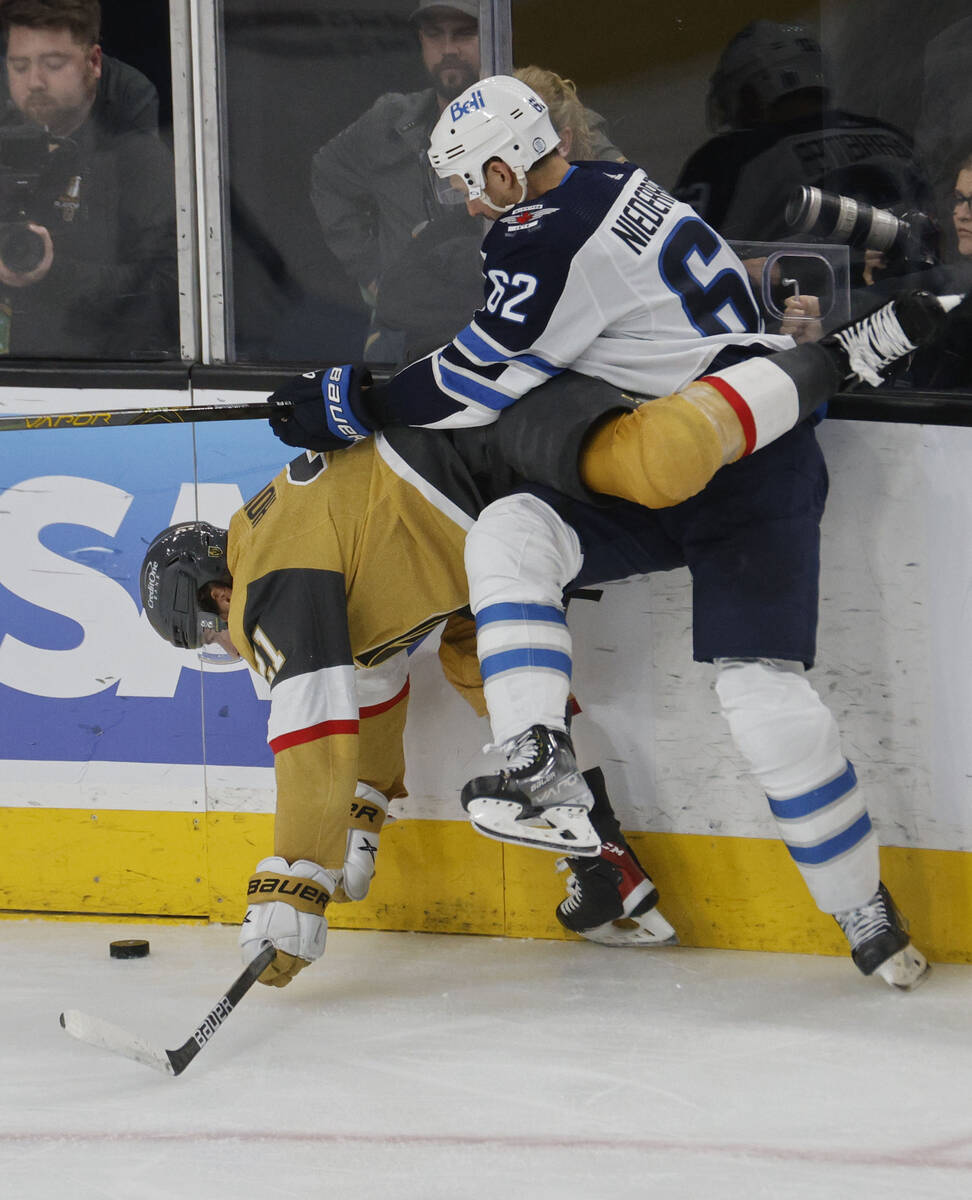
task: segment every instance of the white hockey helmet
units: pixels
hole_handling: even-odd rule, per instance
[[[739,128],[746,124],[744,92],[748,92],[765,108],[784,96],[806,88],[828,89],[827,69],[820,44],[810,27],[794,22],[777,22],[760,18],[750,23],[737,33],[725,48],[710,82],[706,111],[711,129],[722,127]]]
[[[479,81],[465,91],[443,111],[431,134],[428,156],[433,168],[442,180],[459,175],[467,186],[469,199],[481,198],[484,187],[484,163],[497,156],[514,170],[525,191],[525,174],[538,160],[558,147],[560,138],[553,126],[546,103],[530,88],[511,76],[492,76]]]

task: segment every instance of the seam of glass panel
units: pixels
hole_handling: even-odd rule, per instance
[[[169,0],[169,14],[172,88],[174,180],[176,200],[177,263],[179,297],[179,329],[181,357],[185,360],[196,360],[200,351],[200,335],[199,266],[196,218],[197,213],[193,113],[191,43],[187,0]]]
[[[513,69],[511,11],[511,0],[480,0],[480,32],[481,69],[483,76],[499,74],[511,74]]]
[[[201,358],[203,363],[224,362],[232,351],[228,343],[228,304],[224,289],[227,233],[224,220],[221,149],[222,145],[222,116],[219,106],[221,68],[217,32],[217,10],[222,11],[221,0],[188,0],[190,17],[195,148],[198,247],[201,266],[199,296],[202,337]]]

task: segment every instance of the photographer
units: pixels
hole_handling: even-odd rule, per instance
[[[770,242],[792,238],[784,217],[789,197],[802,185],[816,187],[901,214],[907,212],[935,215],[934,195],[907,134],[879,119],[834,108],[830,70],[819,41],[808,27],[792,21],[752,21],[728,43],[712,76],[708,101],[709,124],[717,134],[692,154],[680,172],[673,194],[692,205],[707,223],[729,240]],[[858,286],[881,273],[900,274],[914,268],[902,256],[882,264],[859,250],[851,256],[853,282]]]
[[[149,82],[126,65],[112,61],[109,82],[100,45],[100,7],[97,0],[5,0],[0,10],[10,102],[0,126],[0,352],[11,357],[149,359],[166,357],[177,352],[177,289],[175,259],[175,209],[171,158],[151,130],[156,98]]]

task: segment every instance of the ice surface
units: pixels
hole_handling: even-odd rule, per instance
[[[285,990],[255,987],[181,1078],[172,1078],[70,1039],[57,1021],[62,1009],[76,1008],[114,1022],[163,1049],[181,1045],[240,971],[234,929],[8,921],[0,925],[5,971],[0,1001],[4,1064],[0,1089],[0,1176],[3,1195],[22,1200],[215,1200],[287,1195],[344,1200],[550,1200],[581,1196],[587,1200],[871,1200],[972,1196],[972,968],[938,965],[922,989],[904,996],[859,975],[847,959],[685,949],[619,950],[584,944],[399,933],[332,932],[325,957]],[[110,939],[148,936],[153,950],[145,960],[110,960]]]

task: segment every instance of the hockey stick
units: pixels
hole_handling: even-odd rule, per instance
[[[139,1037],[97,1017],[93,1017],[76,1010],[68,1010],[60,1014],[60,1024],[71,1036],[87,1044],[103,1048],[172,1076],[181,1075],[276,956],[276,948],[268,942],[257,956],[237,978],[183,1045],[173,1050],[157,1049]]]
[[[265,401],[252,403],[118,410],[108,410],[38,415],[0,416],[0,431],[42,430],[68,428],[82,428],[175,423],[191,423],[267,418],[273,411],[280,412],[288,405],[280,404],[270,405]]]

